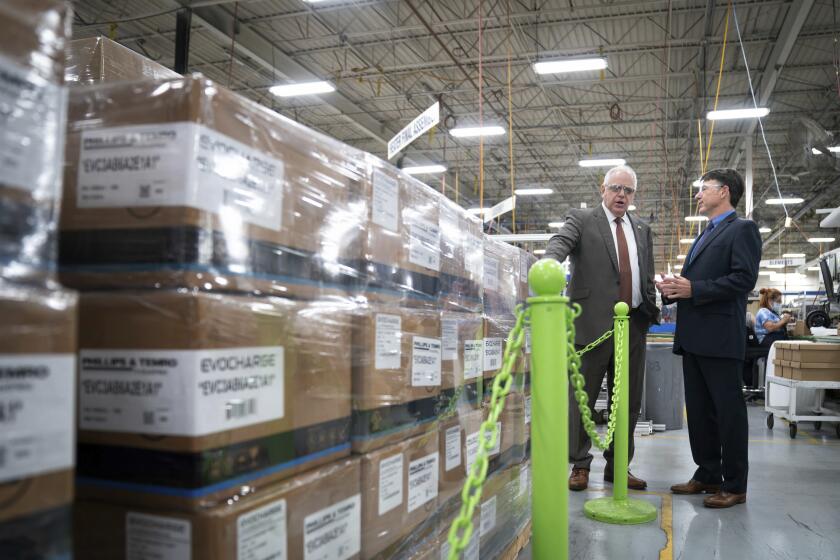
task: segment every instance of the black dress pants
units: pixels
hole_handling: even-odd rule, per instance
[[[721,484],[721,489],[731,493],[745,493],[747,488],[748,464],[748,424],[746,407],[742,393],[741,380],[743,360],[700,356],[686,352],[682,355],[689,437],[693,460],[698,466],[693,478],[697,481],[708,484]]]

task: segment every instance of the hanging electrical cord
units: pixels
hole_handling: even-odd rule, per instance
[[[515,179],[514,166],[513,143],[512,101],[512,80],[511,61],[512,57],[511,50],[511,42],[513,30],[510,24],[510,1],[508,0],[507,5],[508,26],[507,45],[507,68],[508,102],[508,132],[510,180],[511,197],[515,196]],[[516,233],[516,206],[514,198],[514,203],[512,211],[512,233]]]
[[[737,10],[733,6],[733,13],[735,26],[742,55],[744,62],[754,108],[758,107],[745,50],[743,43],[737,14]],[[762,138],[769,160],[778,197],[783,200],[783,197],[779,185],[775,167],[770,149],[767,141],[762,118],[758,116],[758,123]],[[783,201],[781,205],[785,214],[785,224],[787,227],[790,217],[786,205]]]
[[[722,79],[724,68],[726,50],[728,39],[729,20],[732,9],[732,4],[730,0],[725,17],[723,42],[714,102],[713,105],[713,110],[717,110]],[[705,158],[702,158],[702,153],[701,151],[702,165],[702,169],[704,174],[708,168],[708,162],[713,141],[714,130],[716,121],[712,120],[710,126],[709,136],[707,141]]]

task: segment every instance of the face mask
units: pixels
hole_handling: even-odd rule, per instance
[[[775,302],[777,303],[773,303],[771,308],[773,312],[777,314],[777,315],[780,314],[781,310],[781,303]]]

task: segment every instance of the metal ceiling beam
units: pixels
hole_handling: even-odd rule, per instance
[[[286,80],[293,81],[319,80],[325,78],[284,53],[258,32],[248,26],[238,25],[228,11],[217,6],[193,8],[193,19],[215,36],[224,44],[231,40],[231,34],[235,32],[235,49],[241,56],[249,58],[271,75],[276,74]],[[350,98],[339,92],[321,96],[324,102],[344,114],[350,113],[356,116],[347,119],[369,136],[384,144],[394,135],[397,131],[369,115],[365,116],[363,110]],[[190,1],[182,0],[176,4],[190,6]]]
[[[840,176],[829,184],[815,188],[816,192],[812,191],[810,198],[797,208],[796,212],[791,215],[794,221],[798,220],[812,209],[817,208],[830,202],[836,203],[837,199],[837,189],[840,188]],[[769,237],[764,240],[763,247],[767,247],[784,232],[789,230],[781,226],[773,232]]]
[[[790,4],[789,10],[766,64],[761,77],[753,86],[758,94],[757,104],[762,107],[766,106],[779,79],[796,40],[799,36],[814,3],[814,0],[796,0]],[[737,168],[744,146],[744,139],[736,142],[728,161],[728,167]],[[754,119],[742,128],[744,136],[752,138],[758,124],[758,120]]]

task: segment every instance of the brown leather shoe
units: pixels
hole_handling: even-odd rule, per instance
[[[719,492],[704,499],[704,506],[711,508],[728,508],[738,504],[746,503],[746,493],[739,494],[735,494],[724,491],[719,491]]]
[[[636,477],[628,470],[628,488],[636,490],[643,490],[647,488],[647,483],[643,480]],[[604,480],[609,483],[613,483],[614,479],[614,474],[613,469],[607,469],[604,473]]]
[[[582,468],[573,468],[572,472],[569,478],[569,489],[573,491],[580,491],[588,489],[589,471],[590,470]]]
[[[711,493],[710,494],[719,492],[720,486],[719,484],[708,484],[702,483],[694,479],[692,479],[685,483],[672,485],[670,489],[673,494],[689,495],[692,494]]]

